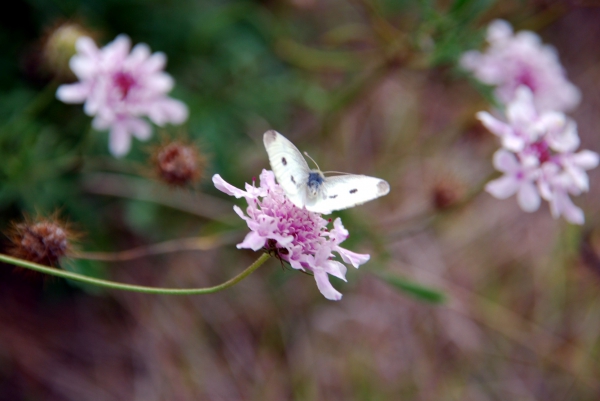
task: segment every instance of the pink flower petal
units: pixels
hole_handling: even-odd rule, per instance
[[[574,205],[567,194],[563,192],[557,192],[554,197],[553,201],[551,203],[551,208],[553,216],[557,218],[562,214],[566,220],[572,223],[582,225],[585,221],[584,213],[580,208]]]
[[[85,57],[76,55],[69,60],[69,65],[74,74],[81,80],[93,79],[98,72],[98,60],[94,58]]]
[[[127,65],[133,69],[138,68],[142,64],[150,57],[151,53],[150,49],[147,44],[143,43],[139,43],[134,46],[128,59],[127,60]]]
[[[78,53],[85,57],[92,58],[98,57],[99,53],[99,50],[94,41],[90,37],[84,36],[77,39],[75,46]]]
[[[525,126],[529,124],[537,118],[537,114],[534,103],[533,95],[530,89],[526,86],[521,86],[516,90],[515,99],[507,105],[507,117],[510,122],[521,126]]]
[[[151,125],[142,119],[138,118],[131,118],[127,120],[127,127],[130,132],[138,139],[144,141],[149,139],[151,135],[152,131]]]
[[[314,271],[314,277],[316,281],[317,286],[319,290],[325,298],[336,301],[341,300],[342,294],[336,290],[331,284],[328,277],[327,273],[320,271]]]
[[[129,51],[131,47],[131,43],[130,38],[126,35],[122,34],[117,36],[117,38],[103,48],[102,50],[104,58],[105,68],[114,68],[120,66],[128,56]]]
[[[177,100],[165,97],[152,103],[152,104],[148,109],[148,115],[151,120],[158,125],[161,126],[168,122],[178,124],[184,122],[188,116],[188,111],[187,107],[184,103]]]
[[[598,166],[599,162],[599,157],[598,153],[588,150],[584,150],[572,155],[573,161],[576,165],[585,170],[589,170],[594,168]]]
[[[519,170],[521,167],[516,157],[513,153],[503,149],[500,149],[494,153],[493,160],[493,164],[496,169],[502,172],[507,173],[513,173]]]
[[[57,99],[58,99],[65,103],[83,103],[89,95],[90,88],[87,83],[76,83],[72,84],[68,84],[60,85],[57,90],[56,95]]]
[[[112,154],[116,157],[122,157],[127,154],[130,149],[131,145],[131,136],[127,130],[125,124],[118,122],[113,125],[109,134],[109,149]]]
[[[146,62],[143,67],[144,71],[149,74],[165,69],[167,59],[165,54],[161,52],[157,52],[151,55]]]
[[[213,183],[217,189],[229,195],[234,196],[237,198],[245,197],[249,195],[247,192],[237,188],[223,180],[219,174],[215,174],[212,179]]]
[[[340,255],[342,259],[345,263],[350,263],[356,268],[370,260],[370,254],[361,254],[350,251],[344,248],[338,246],[335,249]]]
[[[147,89],[157,93],[166,93],[170,91],[174,86],[174,82],[173,78],[169,75],[165,73],[155,73],[150,75],[146,81],[145,86]]]
[[[505,199],[511,196],[517,192],[520,185],[519,181],[512,176],[505,175],[497,179],[493,180],[486,184],[485,190],[493,196],[499,199]]]
[[[250,231],[242,242],[235,246],[239,249],[251,249],[256,251],[264,247],[266,242],[266,238],[262,237],[257,233],[253,231]]]
[[[513,32],[512,27],[509,23],[500,19],[492,21],[488,27],[487,34],[487,41],[491,43],[500,41],[508,39],[512,36]]]
[[[533,183],[527,182],[521,183],[521,185],[517,193],[517,197],[518,203],[522,210],[526,212],[531,212],[535,211],[540,207],[541,199],[536,187]]]

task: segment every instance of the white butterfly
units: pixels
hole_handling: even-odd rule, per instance
[[[310,169],[306,161],[298,149],[284,136],[273,130],[264,133],[263,139],[269,158],[272,169],[279,184],[285,192],[289,200],[296,206],[300,208],[304,207],[310,211],[324,214],[328,214],[335,210],[340,210],[359,205],[389,193],[389,184],[384,180],[378,178],[362,175],[344,175],[327,177],[318,169]]]

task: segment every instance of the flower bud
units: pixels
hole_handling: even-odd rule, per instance
[[[54,76],[61,80],[74,80],[75,78],[69,66],[69,61],[76,52],[75,44],[78,39],[83,36],[90,36],[90,33],[86,31],[83,27],[76,23],[70,22],[65,22],[51,29],[44,40],[43,49],[43,58],[46,70]]]
[[[172,141],[163,144],[156,149],[153,156],[153,161],[158,177],[164,182],[170,185],[177,186],[181,186],[190,185],[196,182],[201,178],[205,165],[205,159],[194,145],[185,143],[181,141]]]

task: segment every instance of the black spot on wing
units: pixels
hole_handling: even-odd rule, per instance
[[[287,165],[287,161],[285,157],[282,157],[281,162],[282,160],[283,165],[285,166]]]
[[[295,184],[296,184],[296,182],[293,176],[290,176],[291,178],[292,183]]]
[[[357,192],[357,189],[352,189],[348,192],[351,194],[353,194]]]
[[[329,196],[330,199],[335,199],[338,195],[337,194],[335,195]]]

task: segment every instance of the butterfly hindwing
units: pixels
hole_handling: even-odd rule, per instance
[[[306,187],[310,170],[307,163],[298,149],[285,137],[274,130],[266,131],[263,137],[263,141],[268,154],[271,167],[279,184],[284,190],[289,199],[298,207],[304,207]]]
[[[308,200],[306,207],[308,210],[324,214],[328,214],[332,211],[344,209],[359,205],[387,194],[389,191],[389,184],[385,181],[379,178],[362,175],[352,175],[347,175],[334,176],[326,178],[319,196],[313,201]]]

